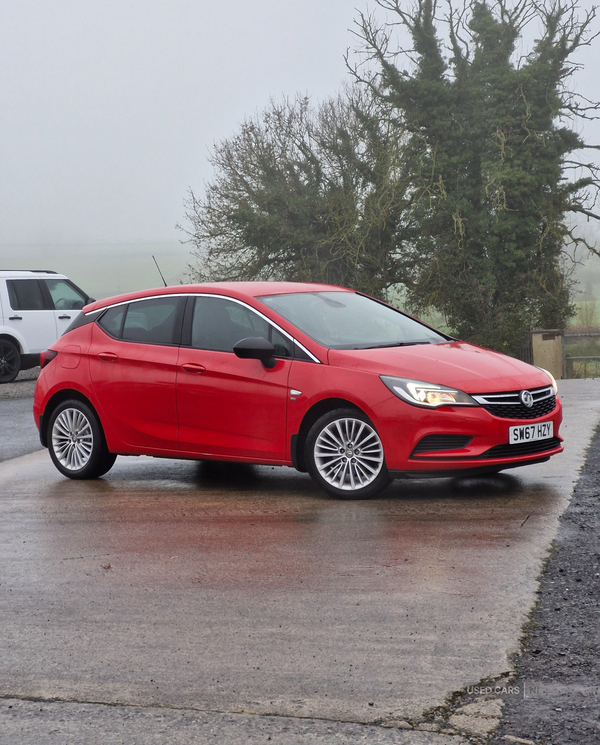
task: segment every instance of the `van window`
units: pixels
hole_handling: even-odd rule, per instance
[[[10,303],[12,310],[48,310],[39,281],[36,279],[16,279],[14,280],[7,280],[7,285]]]
[[[86,303],[87,298],[67,281],[63,279],[44,279],[49,291],[56,310],[81,310]]]

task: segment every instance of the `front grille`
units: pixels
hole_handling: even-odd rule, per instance
[[[414,449],[411,455],[415,455],[432,452],[463,449],[468,446],[472,439],[470,436],[441,434],[434,434],[427,436],[420,440]]]
[[[479,456],[478,457],[482,459],[503,458],[509,458],[529,455],[546,452],[554,449],[560,446],[561,440],[557,437],[553,437],[545,440],[512,444],[504,444],[495,446]]]
[[[498,417],[524,420],[540,418],[552,412],[556,407],[556,398],[553,388],[550,386],[531,390],[533,401],[533,407],[526,407],[520,400],[520,391],[516,391],[500,393],[480,394],[472,396],[480,405],[493,415]]]

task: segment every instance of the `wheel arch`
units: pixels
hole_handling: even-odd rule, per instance
[[[0,332],[0,340],[12,342],[16,346],[18,350],[20,355],[24,355],[23,346],[17,337],[11,334],[4,332]]]
[[[47,402],[43,413],[40,418],[40,439],[41,443],[44,447],[48,447],[48,440],[47,423],[53,412],[61,403],[67,400],[77,400],[89,407],[95,415],[103,428],[102,422],[98,412],[91,401],[84,395],[80,392],[74,389],[62,389],[53,395]]]
[[[0,384],[11,383],[15,380],[23,366],[24,357],[23,352],[23,346],[18,338],[11,334],[3,331],[0,334],[0,344],[2,348],[0,351]]]
[[[340,408],[352,408],[368,417],[368,415],[360,406],[346,399],[333,397],[331,398],[323,399],[315,404],[305,413],[297,434],[292,435],[291,442],[291,459],[293,464],[296,469],[302,472],[307,472],[304,454],[305,443],[309,432],[314,423],[323,415]]]

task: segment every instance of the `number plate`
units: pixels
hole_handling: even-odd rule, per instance
[[[509,427],[509,444],[516,444],[541,440],[548,439],[553,437],[553,421],[527,425],[522,425]]]

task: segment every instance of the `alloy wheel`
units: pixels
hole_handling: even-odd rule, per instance
[[[0,382],[10,382],[15,379],[19,372],[20,368],[20,362],[19,353],[15,346],[11,342],[0,340]]]
[[[74,408],[67,408],[60,412],[56,419],[52,428],[52,443],[54,452],[59,463],[66,469],[70,471],[78,471],[84,468],[89,462],[93,451],[94,439],[91,423],[82,411]]]
[[[384,462],[383,446],[377,433],[367,422],[353,418],[344,418],[335,420],[324,427],[316,438],[314,449],[314,458],[316,467],[321,477],[329,484],[338,489],[351,491],[364,488],[374,482],[381,472]]]

